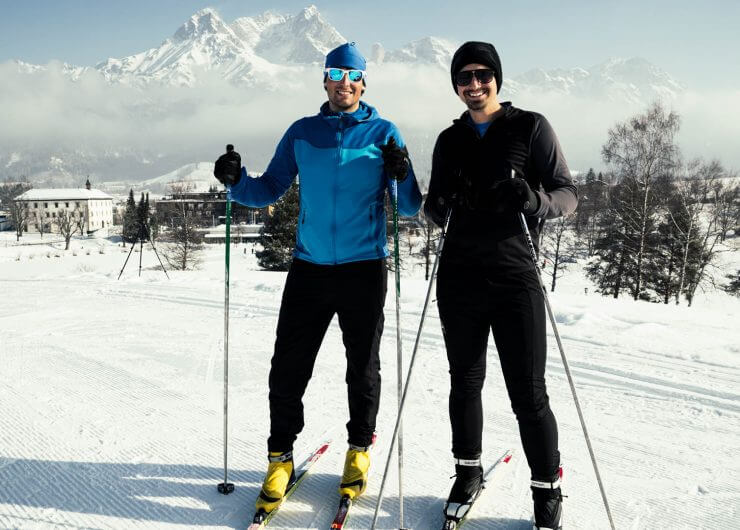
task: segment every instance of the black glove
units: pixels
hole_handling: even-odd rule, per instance
[[[524,179],[516,177],[509,179],[503,180],[494,185],[491,191],[491,205],[494,212],[498,214],[503,214],[515,212],[522,212],[528,215],[534,213],[539,207],[539,199],[537,194],[532,190]]]
[[[380,146],[384,164],[384,170],[389,177],[401,182],[406,179],[410,163],[408,156],[408,151],[406,147],[399,147],[396,142],[394,137],[391,137],[386,144]]]
[[[226,186],[234,186],[239,182],[241,175],[241,158],[238,152],[234,151],[234,147],[231,143],[226,146],[227,152],[219,157],[215,164],[214,171],[214,175],[220,182]]]

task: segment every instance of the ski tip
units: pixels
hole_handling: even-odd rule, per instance
[[[509,463],[509,462],[513,456],[511,452],[510,452],[504,457],[503,462],[505,463]]]

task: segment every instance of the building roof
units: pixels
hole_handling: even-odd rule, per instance
[[[89,190],[84,188],[37,188],[29,190],[15,198],[15,200],[35,200],[39,201],[62,200],[88,200],[92,199],[101,200],[113,200],[113,197],[99,190],[93,189]]]

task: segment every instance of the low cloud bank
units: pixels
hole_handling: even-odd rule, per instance
[[[320,68],[302,66],[281,70],[260,81],[263,87],[241,88],[224,81],[215,72],[200,72],[195,87],[167,87],[151,85],[145,89],[120,84],[110,85],[96,72],[88,72],[74,82],[64,75],[60,63],[50,63],[45,69],[31,73],[20,72],[15,62],[0,63],[0,156],[8,168],[12,152],[53,152],[57,149],[84,153],[141,152],[143,158],[162,157],[184,163],[215,158],[229,141],[241,150],[248,166],[259,172],[267,164],[282,133],[297,118],[315,113],[325,99]],[[448,74],[433,66],[387,64],[377,71],[370,70],[365,100],[378,108],[381,115],[397,123],[410,145],[419,172],[428,173],[435,136],[465,109],[453,93]],[[543,113],[553,124],[572,169],[602,168],[600,153],[609,127],[645,109],[638,106],[591,100],[556,94],[528,94],[513,101],[515,105]],[[740,153],[736,147],[740,134],[740,91],[708,91],[704,93],[687,92],[666,105],[681,114],[682,125],[678,140],[687,157],[719,158],[729,168],[740,168]]]

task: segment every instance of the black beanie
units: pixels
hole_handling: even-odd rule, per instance
[[[457,86],[455,78],[456,74],[465,66],[469,64],[480,64],[488,66],[493,70],[497,86],[497,93],[499,92],[502,84],[502,72],[500,60],[496,50],[492,44],[478,41],[469,41],[460,46],[453,56],[451,64],[451,74],[453,89],[457,95]]]

